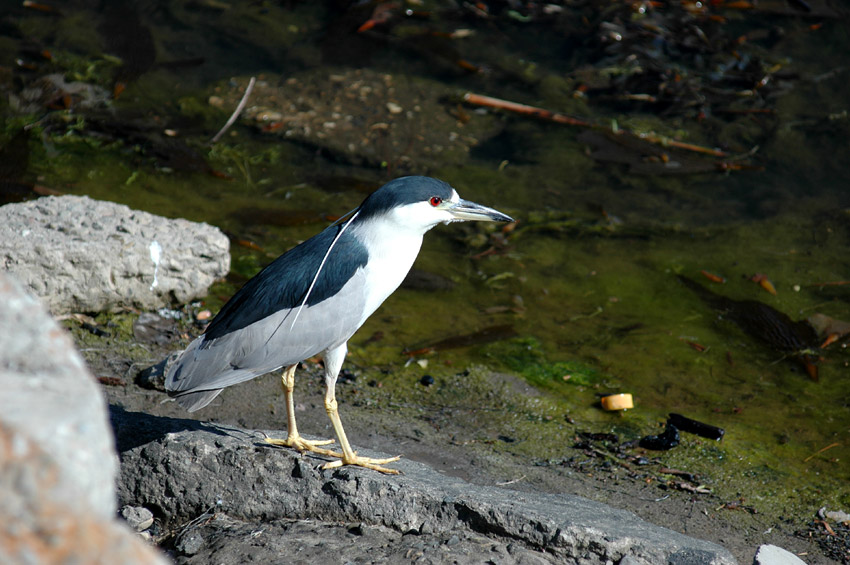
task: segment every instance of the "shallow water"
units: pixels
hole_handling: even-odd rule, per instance
[[[630,103],[605,92],[582,95],[576,69],[605,67],[615,74],[624,59],[612,45],[606,52],[593,32],[614,8],[588,6],[552,18],[494,11],[486,18],[438,3],[410,7],[418,12],[361,34],[355,32],[373,9],[296,3],[153,2],[110,3],[110,12],[86,2],[65,3],[58,12],[22,8],[18,2],[3,2],[3,90],[13,94],[50,72],[112,91],[117,81],[126,88],[96,113],[99,121],[121,123],[118,133],[110,133],[81,108],[20,110],[5,102],[4,145],[22,125],[34,123],[25,170],[13,173],[19,182],[119,202],[155,213],[211,223],[232,234],[235,277],[214,289],[205,303],[216,309],[245,277],[358,204],[369,190],[402,173],[427,173],[451,182],[464,197],[500,209],[520,220],[511,233],[489,226],[441,226],[428,236],[416,267],[452,280],[451,290],[399,290],[352,340],[351,362],[362,367],[400,368],[408,359],[401,352],[496,325],[511,324],[519,337],[420,355],[431,374],[452,373],[474,364],[519,373],[547,393],[543,416],[575,420],[577,429],[618,432],[624,440],[651,433],[673,411],[726,428],[721,443],[684,436],[683,446],[661,455],[666,464],[705,471],[715,487],[767,507],[795,507],[808,516],[820,506],[850,507],[850,357],[841,340],[821,352],[820,381],[811,381],[799,365],[722,318],[675,278],[681,273],[727,297],[762,301],[798,320],[817,312],[850,321],[850,285],[818,286],[850,277],[847,251],[850,238],[848,80],[843,54],[850,48],[846,21],[823,16],[717,11],[717,20],[697,20],[721,37],[754,36],[736,50],[715,45],[700,64],[691,53],[670,48],[654,60],[687,78],[715,65],[723,53],[758,60],[769,81],[755,103],[714,104],[715,115]],[[237,102],[222,93],[239,91],[250,75],[274,85],[295,77],[306,87],[333,90],[326,80],[354,68],[368,69],[402,82],[425,79],[451,92],[471,91],[587,117],[609,128],[652,131],[707,147],[723,147],[736,157],[719,159],[688,153],[669,154],[706,163],[748,163],[752,169],[675,175],[635,174],[627,165],[592,159],[593,147],[576,139],[581,129],[505,114],[486,114],[452,100],[442,104],[456,133],[493,131],[466,155],[440,159],[410,149],[436,140],[438,128],[401,131],[402,149],[380,145],[378,163],[363,162],[312,141],[264,133],[254,123],[240,122],[215,146],[207,144]],[[623,414],[604,413],[598,406],[599,394],[620,391],[634,394],[637,407]],[[541,438],[534,455],[546,459],[571,438],[572,428]],[[765,273],[777,289],[775,297],[748,278]],[[471,37],[449,40],[429,32],[473,29]],[[725,284],[713,283],[699,274],[702,269],[725,277]],[[221,107],[209,103],[212,95],[223,96]],[[699,87],[709,91],[707,69]],[[480,66],[470,73],[458,61]],[[721,114],[726,106],[742,113]]]

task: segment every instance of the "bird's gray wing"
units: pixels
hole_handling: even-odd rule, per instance
[[[229,333],[238,331],[279,311],[300,306],[306,300],[307,305],[317,304],[337,294],[357,270],[365,267],[369,258],[368,253],[362,242],[349,231],[343,231],[344,225],[333,225],[280,256],[244,285],[223,307],[204,333],[212,340]]]
[[[166,379],[166,390],[191,412],[209,403],[222,388],[246,381],[271,371],[297,363],[347,341],[364,321],[365,272],[359,268],[338,293],[316,304],[306,305],[299,311],[299,307],[281,309],[236,331],[212,338],[205,334],[194,340],[168,372]]]

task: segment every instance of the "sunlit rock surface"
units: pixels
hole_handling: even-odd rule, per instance
[[[267,445],[262,433],[190,420],[155,417],[114,407],[112,417],[122,462],[119,496],[124,503],[159,509],[166,525],[183,525],[174,546],[187,563],[223,563],[240,559],[271,563],[279,554],[297,555],[307,563],[337,555],[340,562],[410,562],[422,557],[429,563],[482,563],[484,554],[501,563],[572,563],[591,565],[609,563],[699,565],[731,565],[737,561],[722,547],[647,523],[631,513],[575,496],[524,493],[477,485],[439,473],[423,464],[403,459],[394,465],[403,475],[389,477],[363,469],[319,470],[320,459]],[[361,455],[384,457],[384,455],[360,449]],[[281,438],[281,431],[267,433]]]
[[[181,219],[168,219],[117,204],[78,196],[62,196],[0,206],[0,268],[11,272],[55,314],[71,312],[95,312],[126,307],[154,309],[204,296],[212,282],[228,274],[230,261],[228,239],[218,228]]]
[[[41,305],[7,274],[0,274],[0,408],[0,563],[159,563],[164,561],[116,520],[115,479],[119,469],[104,399],[96,382],[72,344],[69,336],[49,317]]]

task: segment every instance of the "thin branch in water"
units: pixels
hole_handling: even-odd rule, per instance
[[[239,115],[243,110],[252,91],[255,83],[255,77],[251,77],[242,98],[233,113],[221,129],[211,140],[211,144],[217,143],[220,138],[235,122]]]
[[[595,127],[590,121],[560,113],[551,111],[544,109],[514,102],[468,92],[463,95],[463,100],[469,104],[505,110],[522,115],[526,115],[557,123],[582,127]]]
[[[650,132],[646,133],[636,133],[620,129],[614,130],[609,127],[597,124],[587,119],[571,116],[537,107],[525,105],[510,101],[477,94],[468,91],[462,97],[464,102],[473,105],[499,109],[522,115],[535,117],[547,121],[568,125],[608,131],[619,133],[624,131],[653,144],[672,147],[684,150],[701,153],[717,157],[729,157],[728,153],[718,149],[705,147],[676,140]]]
[[[841,444],[837,442],[828,445],[820,449],[816,452],[805,459],[804,458],[804,462],[808,462],[816,456],[830,449],[841,446]]]

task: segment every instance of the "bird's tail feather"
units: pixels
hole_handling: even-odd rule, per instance
[[[193,341],[170,368],[166,376],[165,388],[169,395],[190,412],[198,410],[208,404],[226,387],[243,382],[275,369],[275,366],[265,367],[261,366],[248,369],[236,367],[229,360],[233,353],[229,347],[203,347],[203,335]]]
[[[208,405],[223,389],[216,389],[212,390],[203,390],[201,391],[177,393],[169,392],[169,396],[173,396],[179,404],[189,412],[194,412]]]

